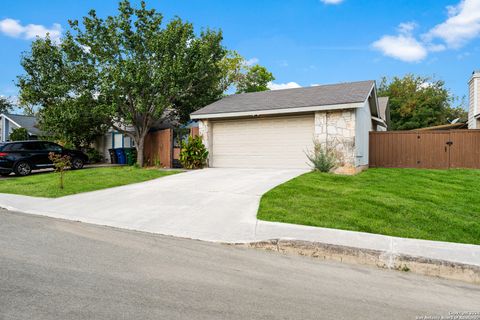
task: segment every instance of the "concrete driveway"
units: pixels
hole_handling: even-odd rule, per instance
[[[261,195],[272,188],[305,172],[305,170],[275,169],[230,169],[210,168],[205,170],[191,171],[136,184],[53,199],[37,198],[14,195],[0,194],[0,206],[24,212],[103,225],[210,241],[235,242],[255,241],[256,215]]]

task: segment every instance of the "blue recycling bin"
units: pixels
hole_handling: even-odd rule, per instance
[[[116,151],[115,152],[117,157],[117,163],[120,164],[126,164],[126,156],[123,148],[118,148],[114,150]]]

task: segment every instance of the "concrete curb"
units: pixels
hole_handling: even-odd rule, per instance
[[[479,266],[429,258],[412,256],[403,254],[394,254],[386,251],[367,249],[307,241],[297,240],[272,239],[268,240],[234,245],[239,246],[270,251],[275,251],[284,254],[294,254],[311,257],[348,263],[375,266],[381,268],[415,273],[429,276],[433,276],[453,280],[458,280],[476,284],[480,284],[480,268]]]

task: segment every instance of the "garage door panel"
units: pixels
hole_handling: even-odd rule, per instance
[[[221,121],[213,122],[212,129],[212,166],[217,167],[242,167],[275,168],[308,168],[306,152],[313,149],[314,115],[302,116],[275,118],[264,118]]]

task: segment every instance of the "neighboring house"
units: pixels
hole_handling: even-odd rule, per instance
[[[471,78],[469,82],[469,101],[468,124],[468,129],[480,129],[480,92],[479,94],[480,86],[480,71],[474,71]]]
[[[369,154],[369,132],[387,129],[386,119],[382,119],[374,80],[290,89],[230,95],[191,114],[191,118],[199,121],[199,132],[209,152],[209,167],[291,168],[310,168],[305,154],[313,150],[313,140],[337,149],[341,155],[343,166],[336,171],[340,173],[355,173],[367,167]]]
[[[124,148],[132,148],[135,146],[133,140],[127,135],[111,128],[103,135],[99,135],[95,140],[93,147],[102,155],[106,162],[110,162],[110,158],[109,149]]]
[[[30,137],[30,139],[34,140],[43,135],[42,131],[37,127],[37,118],[34,116],[17,115],[15,114],[2,113],[0,116],[0,142],[4,142],[9,141],[9,136],[13,129],[22,128],[26,129]]]

